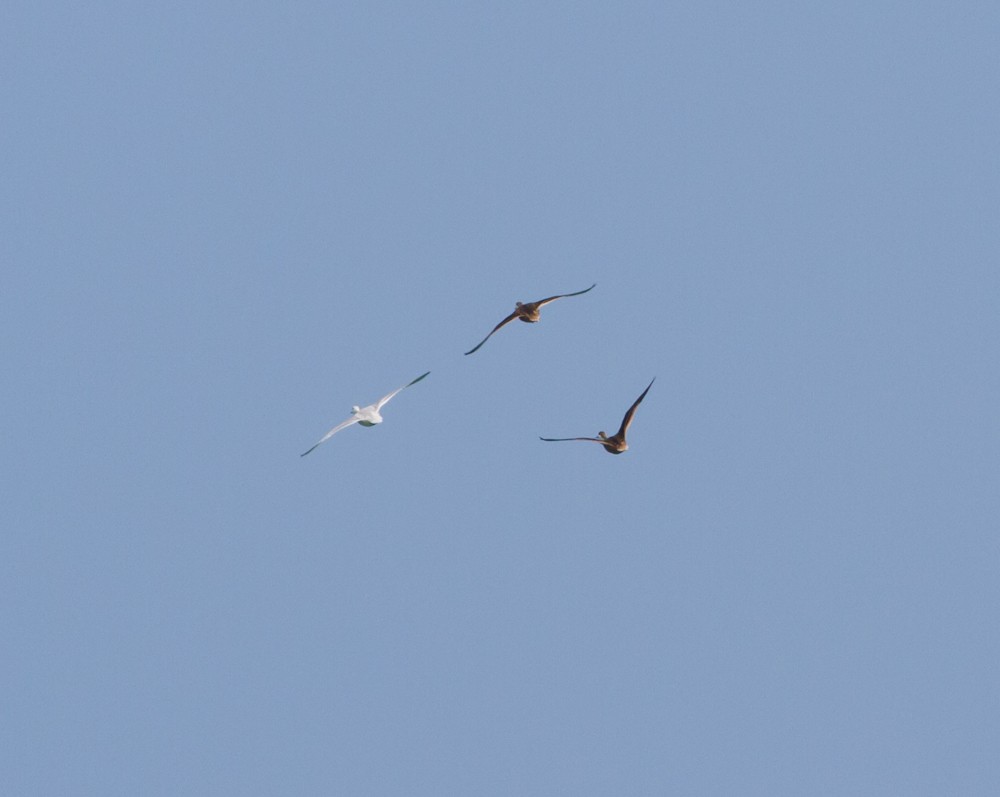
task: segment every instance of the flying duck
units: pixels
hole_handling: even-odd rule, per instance
[[[626,413],[617,434],[610,437],[603,431],[599,432],[597,438],[586,437],[564,438],[555,439],[540,437],[541,440],[550,442],[569,441],[589,441],[599,443],[611,454],[620,454],[629,449],[626,440],[626,434],[638,406],[643,400],[655,380],[655,376],[647,387],[631,406]]]
[[[496,332],[510,322],[517,318],[526,323],[534,323],[540,320],[540,308],[558,299],[581,295],[593,289],[597,285],[595,283],[587,289],[577,292],[549,297],[535,302],[524,303],[516,302],[515,310],[498,324],[493,329],[479,344],[469,351],[464,354],[469,355],[476,351]]]
[[[382,397],[375,403],[364,407],[360,407],[356,405],[352,407],[352,417],[339,424],[326,433],[318,442],[300,456],[304,456],[308,454],[335,434],[345,428],[356,423],[369,427],[381,423],[383,419],[379,410],[397,394],[404,389],[413,385],[425,378],[430,372],[428,371],[407,384]]]

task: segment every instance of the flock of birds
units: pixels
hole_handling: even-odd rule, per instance
[[[355,424],[370,427],[382,422],[381,408],[403,390],[419,382],[429,375],[428,371],[365,407],[353,406],[351,417],[332,428],[310,448],[300,456],[305,456],[341,430]],[[598,437],[538,438],[547,442],[584,441],[599,443],[608,453],[621,454],[628,449],[626,435],[638,405],[642,402],[655,380],[655,377],[627,410],[617,433],[609,436],[603,431],[598,432]],[[540,320],[540,309],[546,305],[559,299],[582,295],[597,287],[595,283],[587,289],[572,293],[556,295],[530,303],[517,302],[514,311],[497,324],[480,343],[464,354],[471,355],[484,345],[491,336],[506,325],[516,319],[529,323],[534,323]]]

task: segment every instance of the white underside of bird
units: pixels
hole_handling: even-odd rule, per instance
[[[346,420],[329,430],[321,439],[300,456],[305,456],[338,432],[354,424],[359,424],[366,427],[371,427],[381,423],[383,419],[380,411],[383,406],[401,391],[425,378],[430,372],[428,371],[405,385],[384,396],[373,404],[364,407],[360,407],[356,405],[352,407],[352,417]]]

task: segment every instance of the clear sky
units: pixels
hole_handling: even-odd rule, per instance
[[[1000,6],[993,2],[80,3],[10,2],[0,10],[0,321],[4,434],[0,455],[0,792],[9,795],[816,795],[1000,794],[1000,157]],[[304,459],[298,455],[350,412],[429,370],[431,375],[387,404],[381,426],[347,428]],[[471,357],[462,355],[521,302],[596,284],[594,291],[545,307],[540,324],[511,323]],[[608,432],[655,375],[620,457],[593,444],[537,440]]]

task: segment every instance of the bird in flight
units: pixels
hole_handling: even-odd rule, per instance
[[[356,405],[352,407],[352,417],[339,424],[326,433],[318,442],[300,456],[304,456],[308,454],[335,434],[341,430],[356,423],[369,427],[381,423],[383,419],[380,413],[381,408],[402,390],[415,384],[425,378],[430,372],[428,371],[407,384],[382,397],[375,403],[364,407],[360,407]]]
[[[515,319],[528,323],[534,323],[540,320],[540,308],[558,299],[581,295],[593,289],[597,285],[595,283],[588,288],[582,291],[549,297],[535,302],[524,303],[516,302],[515,310],[498,324],[493,329],[479,344],[464,354],[469,355],[476,351],[497,331]]]
[[[643,400],[655,380],[655,376],[647,387],[631,406],[626,413],[617,434],[610,437],[603,431],[599,432],[597,438],[586,437],[564,438],[555,439],[540,437],[543,441],[555,442],[566,441],[589,441],[599,443],[611,454],[620,454],[628,450],[626,435],[637,407]]]

